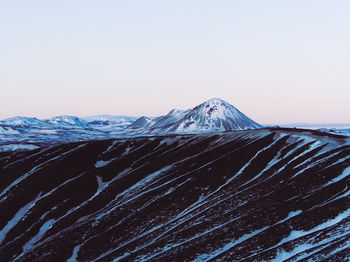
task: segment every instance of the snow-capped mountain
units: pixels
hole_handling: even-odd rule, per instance
[[[64,116],[58,116],[48,119],[44,120],[45,122],[50,124],[67,126],[67,125],[71,127],[73,126],[78,127],[88,127],[88,123],[86,121],[74,116],[62,115]]]
[[[33,117],[28,117],[18,116],[10,118],[0,121],[0,125],[4,125],[14,127],[19,127],[44,128],[42,127],[49,128],[53,128],[66,127],[68,126],[72,128],[73,127],[77,128],[82,127],[87,127],[88,125],[86,121],[79,118],[75,116],[70,116],[64,115],[62,116],[58,116],[47,119],[40,119]]]
[[[1,121],[0,120],[0,124],[4,125],[15,126],[33,126],[35,125],[40,126],[44,124],[45,123],[41,120],[38,120],[40,119],[34,117],[30,117],[16,116],[17,117],[8,118]]]
[[[139,119],[128,128],[130,129],[139,128],[140,132],[156,134],[183,133],[193,133],[216,132],[261,128],[262,126],[250,119],[232,105],[218,98],[213,98],[191,109],[185,110],[181,110],[173,109],[165,116],[154,119],[151,119],[143,117]]]

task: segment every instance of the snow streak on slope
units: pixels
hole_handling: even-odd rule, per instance
[[[349,183],[350,145],[349,138],[312,131],[286,129],[262,129],[231,132],[222,134],[178,135],[159,137],[147,137],[74,143],[28,152],[0,153],[0,257],[5,261],[272,261],[326,260],[343,261],[348,257],[350,245],[350,187]]]

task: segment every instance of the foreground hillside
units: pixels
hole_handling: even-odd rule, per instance
[[[0,153],[0,261],[233,261],[278,261],[316,260],[343,261],[350,252],[350,142],[348,138],[314,131],[286,129],[263,129],[215,134],[136,138],[73,143],[24,152]]]

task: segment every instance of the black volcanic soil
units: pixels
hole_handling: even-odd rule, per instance
[[[327,135],[316,131],[274,128],[216,134],[149,137],[72,143],[25,152],[0,153],[0,261],[273,261],[307,261],[311,260],[342,261],[350,258],[350,168],[350,139],[343,136]]]

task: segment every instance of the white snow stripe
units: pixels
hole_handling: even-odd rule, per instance
[[[34,167],[28,172],[22,176],[21,176],[13,182],[5,189],[0,194],[0,203],[4,201],[7,197],[1,198],[4,194],[8,192],[11,188],[27,178],[28,177],[35,172],[39,170],[44,166],[49,163],[78,149],[81,148],[87,144],[82,144],[68,151],[61,154],[42,163],[37,166]]]
[[[299,230],[294,230],[290,232],[289,236],[281,240],[280,243],[273,247],[273,248],[278,247],[284,244],[285,243],[298,239],[310,234],[326,229],[335,225],[341,222],[350,216],[350,209],[347,209],[347,210],[337,215],[335,218],[327,220],[327,221],[307,231]],[[294,247],[294,249],[290,252],[283,252],[282,250],[282,253],[277,255],[273,261],[284,261],[280,259],[282,255],[284,260],[293,256],[311,247],[303,247],[302,245],[298,245]]]
[[[77,260],[79,250],[81,246],[79,245],[75,247],[74,248],[72,252],[72,256],[65,261],[67,262],[76,262]]]
[[[2,243],[6,236],[9,231],[16,226],[16,225],[25,215],[36,203],[40,194],[39,195],[39,196],[32,201],[28,203],[17,211],[17,212],[12,219],[10,219],[6,225],[1,229],[0,234],[0,244]]]

